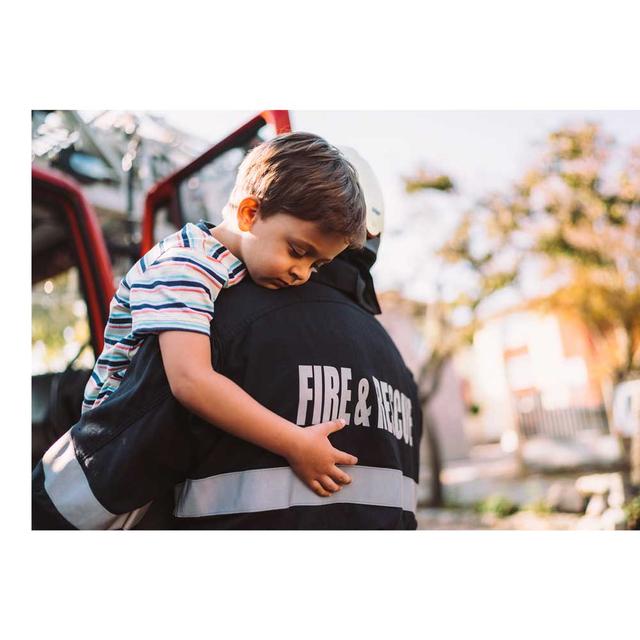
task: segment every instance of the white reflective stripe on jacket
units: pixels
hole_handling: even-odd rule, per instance
[[[59,512],[70,524],[79,529],[129,529],[139,522],[150,505],[146,505],[129,513],[121,514],[114,514],[104,508],[94,494],[81,465],[78,461],[70,431],[68,431],[47,450],[42,459],[45,489],[53,504]]]
[[[289,467],[282,467],[232,472],[199,479],[189,479],[178,488],[175,513],[176,517],[200,517],[259,512],[299,506],[323,506],[335,503],[345,503],[398,508],[415,513],[417,500],[417,482],[403,475],[400,470],[365,466],[349,466],[344,468],[352,478],[351,484],[343,486],[340,491],[328,497],[318,496],[301,482]]]

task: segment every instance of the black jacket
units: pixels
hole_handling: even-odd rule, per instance
[[[359,457],[358,465],[347,468],[354,482],[329,498],[319,498],[296,478],[284,459],[227,434],[188,413],[172,397],[162,365],[157,336],[148,338],[137,353],[117,393],[88,413],[47,452],[34,471],[33,528],[114,528],[145,527],[268,529],[411,529],[416,527],[415,508],[418,477],[421,416],[415,384],[393,342],[371,313],[376,308],[375,294],[367,296],[355,269],[339,261],[325,268],[325,278],[331,285],[314,281],[300,287],[268,292],[248,280],[226,291],[217,299],[212,331],[213,367],[237,383],[263,405],[296,423],[306,425],[345,416],[348,426],[331,436],[333,445]],[[169,506],[173,507],[173,516],[167,520]]]

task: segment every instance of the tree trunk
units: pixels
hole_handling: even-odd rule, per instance
[[[423,409],[423,432],[426,439],[428,452],[428,460],[430,469],[429,488],[430,500],[427,506],[436,507],[440,507],[444,506],[442,486],[440,475],[442,466],[440,445],[435,426],[428,413],[428,404]]]
[[[443,368],[448,356],[435,354],[423,366],[419,374],[418,385],[419,396],[422,408],[422,418],[423,432],[426,439],[428,451],[428,462],[430,467],[429,492],[431,499],[428,506],[435,507],[444,507],[442,484],[440,476],[442,468],[442,458],[440,445],[436,427],[428,412],[430,402],[436,394],[440,384]]]

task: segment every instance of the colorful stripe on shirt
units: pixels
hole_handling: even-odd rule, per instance
[[[222,289],[238,283],[247,274],[244,265],[212,236],[205,222],[197,225],[190,223],[156,245],[132,267],[122,280],[112,300],[105,332],[105,347],[97,360],[85,390],[82,408],[83,412],[101,403],[118,388],[135,354],[146,336],[168,330],[191,331],[209,335],[215,300]]]

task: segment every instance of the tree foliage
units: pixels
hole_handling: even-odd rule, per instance
[[[615,382],[640,374],[640,146],[622,149],[595,124],[586,124],[579,127],[561,129],[550,134],[540,161],[515,182],[509,192],[491,194],[462,216],[452,235],[439,252],[443,262],[442,276],[449,267],[463,275],[464,285],[453,297],[449,292],[428,308],[433,328],[434,348],[420,375],[423,396],[427,402],[437,390],[443,364],[458,348],[472,340],[483,319],[482,311],[491,299],[508,290],[520,294],[519,307],[577,317],[590,329],[604,374]],[[448,184],[447,191],[453,190],[453,182],[419,175],[406,181],[407,192],[413,192]],[[446,285],[443,277],[439,290],[444,294]],[[633,462],[640,475],[640,459]]]
[[[551,291],[537,294],[531,304],[533,308],[575,315],[587,325],[602,347],[611,373],[618,380],[629,375],[640,366],[640,148],[621,149],[593,123],[577,128],[562,129],[549,135],[547,150],[539,166],[530,172],[516,185],[515,196],[501,198],[500,204],[513,212],[516,227],[531,238],[527,255],[539,262],[541,277],[555,276],[561,283]]]
[[[490,194],[464,215],[439,254],[446,264],[465,274],[465,287],[452,302],[437,304],[448,343],[463,344],[480,325],[482,305],[498,293],[507,289],[519,292],[528,308],[577,316],[590,328],[601,350],[609,372],[617,381],[640,369],[640,147],[621,149],[593,123],[574,128],[567,128],[550,133],[540,161],[517,181],[507,193]],[[467,318],[466,326],[455,330],[454,315]],[[423,179],[418,176],[406,183],[409,191]],[[450,340],[452,333],[462,340]]]

